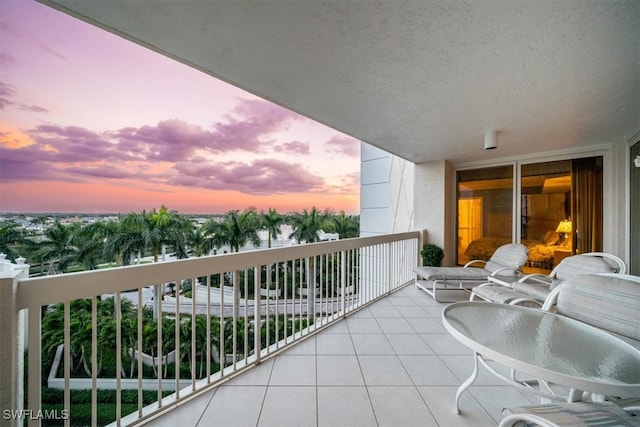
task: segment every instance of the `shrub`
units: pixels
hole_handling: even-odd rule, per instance
[[[444,253],[443,249],[434,244],[428,244],[422,247],[421,254],[423,261],[423,265],[428,266],[432,266],[437,267],[441,266],[442,259],[444,258]]]

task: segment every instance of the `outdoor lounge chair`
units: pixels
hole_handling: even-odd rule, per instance
[[[619,406],[610,402],[599,403],[589,402],[577,402],[573,403],[563,403],[507,408],[503,409],[504,418],[498,426],[501,427],[538,426],[542,427],[609,426],[640,426],[640,421],[637,417],[633,417]]]
[[[486,282],[489,276],[499,277],[510,282],[516,278],[527,259],[528,251],[524,245],[511,243],[501,246],[497,249],[488,261],[480,260],[473,260],[460,267],[436,267],[420,266],[415,268],[416,278],[416,286],[431,295],[434,300],[442,302],[437,295],[439,291],[456,290],[463,290],[467,287]],[[482,264],[481,268],[473,267]]]
[[[569,317],[603,330],[640,349],[640,277],[626,274],[600,274],[596,275],[578,275],[564,282],[553,290],[541,308],[548,311],[554,308],[556,313],[563,316]]]
[[[499,283],[485,283],[473,288],[470,300],[474,300],[476,296],[487,301],[537,307],[541,307],[551,291],[561,283],[579,274],[626,273],[627,266],[622,259],[611,254],[598,252],[580,254],[565,258],[547,275],[537,274],[529,274],[522,277],[517,281],[504,286]]]

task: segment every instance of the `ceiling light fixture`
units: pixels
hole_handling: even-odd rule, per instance
[[[486,150],[490,150],[494,149],[498,147],[498,140],[497,136],[498,132],[496,131],[492,131],[490,132],[486,132],[484,136],[484,149]]]

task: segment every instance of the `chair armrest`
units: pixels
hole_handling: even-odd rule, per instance
[[[544,311],[550,311],[552,307],[556,304],[557,300],[561,287],[562,286],[558,286],[551,290],[551,291],[547,297],[541,309]]]
[[[472,260],[468,262],[462,267],[465,268],[466,268],[476,263],[482,263],[486,265],[487,261],[483,260]]]
[[[499,269],[498,269],[493,272],[489,275],[489,277],[498,275],[498,274],[503,272],[506,271],[511,271],[515,273],[520,273],[520,270],[517,268],[508,267],[504,267]]]
[[[522,283],[524,282],[531,281],[543,284],[551,285],[552,281],[551,277],[547,275],[542,274],[538,273],[534,273],[532,274],[528,274],[519,279],[518,282]]]

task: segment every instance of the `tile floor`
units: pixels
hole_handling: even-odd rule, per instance
[[[472,373],[472,353],[445,331],[439,318],[444,305],[435,301],[411,284],[371,305],[213,390],[177,408],[148,424],[154,426],[223,426],[294,427],[311,426],[327,427],[388,426],[441,426],[496,426],[502,417],[501,409],[506,406],[536,403],[536,397],[526,396],[482,369],[478,381],[461,397],[461,415],[455,413],[454,398],[457,387]]]

